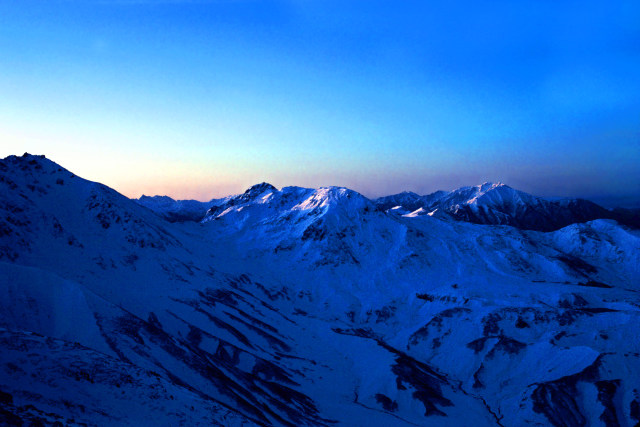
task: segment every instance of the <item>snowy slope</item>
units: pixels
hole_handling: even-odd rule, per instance
[[[208,423],[227,425],[526,425],[633,425],[640,420],[640,344],[633,338],[640,322],[640,233],[607,219],[575,224],[547,234],[508,226],[481,225],[408,209],[392,211],[350,189],[335,187],[310,189],[259,184],[210,208],[202,222],[172,222],[101,185],[85,181],[44,158],[26,155],[0,161],[0,344],[1,416],[105,424],[137,424],[148,416],[164,425]],[[487,193],[493,205],[514,202],[502,193],[480,188],[460,197],[484,205]],[[27,382],[16,366],[28,373],[47,368],[47,375]],[[140,414],[129,414],[131,401],[141,406]],[[129,375],[130,383],[110,380]],[[62,400],[59,390],[69,390]]]

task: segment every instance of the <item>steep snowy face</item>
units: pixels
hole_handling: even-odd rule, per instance
[[[551,221],[552,216],[549,210],[549,205],[542,200],[525,193],[515,190],[501,183],[485,183],[478,186],[459,189],[451,193],[439,203],[439,207],[457,219],[475,223],[488,224],[519,225],[523,228],[536,229],[547,225],[543,222],[538,228],[538,224],[532,224],[531,216],[547,215]]]
[[[265,182],[262,182],[251,187],[245,191],[245,193],[239,196],[239,200],[246,202],[250,201],[263,194],[266,192],[272,192],[277,191],[277,188],[270,184]]]
[[[147,248],[162,252],[170,247],[181,247],[181,243],[169,232],[162,221],[158,221],[154,214],[105,186],[80,178],[41,156],[26,155],[21,157],[11,156],[0,162],[0,207],[8,214],[0,219],[0,228],[7,243],[0,248],[0,259],[14,260],[20,257],[29,257],[40,249],[46,251],[50,242],[42,237],[49,235],[73,251],[95,251],[96,243],[112,252],[131,251],[131,247],[140,249]],[[71,270],[75,267],[68,262],[66,251],[47,256],[55,263],[61,263]],[[127,242],[123,247],[121,241]]]
[[[581,199],[549,200],[531,195],[514,189],[504,184],[488,182],[474,187],[465,187],[449,192],[440,191],[426,196],[419,196],[414,193],[403,193],[393,196],[384,197],[376,200],[376,204],[385,210],[395,206],[400,206],[412,212],[422,209],[428,213],[438,211],[441,216],[444,212],[453,219],[480,224],[509,225],[524,229],[543,231],[553,231],[574,223],[590,221],[596,219],[614,219],[631,226],[637,225],[637,220],[605,209],[591,202]]]
[[[0,160],[0,373],[0,416],[40,423],[138,424],[152,418],[161,424],[284,425],[594,425],[633,425],[640,421],[640,344],[632,338],[640,324],[640,233],[609,220],[597,220],[546,233],[454,220],[444,208],[449,192],[433,196],[443,208],[386,209],[350,189],[335,187],[311,189],[260,184],[211,208],[202,222],[172,222],[105,187],[82,179],[41,157],[25,156]],[[503,185],[488,184],[461,190],[454,205],[480,210],[490,205],[513,216],[512,206],[537,202]],[[163,210],[171,209],[172,200],[153,200]]]
[[[203,220],[205,222],[220,218],[233,212],[239,212],[247,206],[263,204],[274,194],[278,193],[278,189],[267,183],[263,183],[252,186],[242,194],[234,196],[230,196],[217,203],[208,210]]]
[[[528,194],[516,190],[502,183],[492,183],[488,182],[481,185],[471,187],[467,187],[456,190],[439,200],[439,206],[448,211],[456,211],[464,206],[483,207],[492,209],[515,216],[518,208],[523,205],[530,206],[534,206],[541,201]]]

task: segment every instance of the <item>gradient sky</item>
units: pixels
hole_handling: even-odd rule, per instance
[[[237,192],[265,180],[277,186],[345,185],[371,197],[408,190],[422,193],[497,180],[537,195],[587,197],[603,203],[640,206],[640,1],[496,1],[488,2],[272,1],[0,0],[0,156],[30,152],[44,155],[85,178],[104,183],[131,197],[154,193],[202,200]]]

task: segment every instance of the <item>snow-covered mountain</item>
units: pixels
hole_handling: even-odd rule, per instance
[[[474,187],[463,187],[450,192],[440,191],[423,196],[408,192],[380,198],[375,201],[380,208],[387,210],[400,207],[405,211],[421,214],[443,214],[457,220],[480,224],[509,225],[528,230],[553,231],[575,223],[580,223],[598,219],[614,219],[623,224],[638,228],[640,223],[637,213],[608,210],[592,202],[582,199],[568,199],[550,200],[534,196],[514,189],[502,183],[485,183]]]
[[[622,224],[640,229],[640,210],[617,208],[612,210],[606,209],[588,200],[566,198],[552,200],[534,196],[514,189],[502,183],[485,183],[474,187],[463,187],[450,192],[439,191],[423,196],[409,191],[379,198],[373,201],[378,208],[399,215],[408,215],[413,216],[428,215],[480,224],[507,225],[529,230],[546,231],[553,231],[575,223],[586,222],[598,219],[613,219]],[[269,184],[263,183],[253,187],[243,194],[202,202],[194,200],[175,200],[167,196],[143,196],[135,201],[150,209],[170,222],[199,221],[215,212],[220,212],[220,206],[240,203],[251,196],[248,192],[257,191],[264,186],[273,187]]]
[[[509,226],[452,221],[447,206],[470,204],[498,206],[508,214],[520,212],[508,190],[471,188],[455,203],[449,192],[434,195],[442,213],[409,204],[415,195],[403,193],[403,202],[390,207],[345,188],[277,188],[264,183],[208,206],[202,221],[169,222],[163,212],[181,211],[170,200],[132,201],[105,186],[82,179],[43,157],[27,155],[0,160],[0,423],[30,422],[99,425],[179,424],[258,425],[505,425],[634,425],[640,421],[640,342],[634,338],[640,323],[640,232],[606,219],[573,224],[552,232],[529,231]]]
[[[203,219],[207,211],[212,207],[225,202],[225,199],[213,199],[207,202],[203,202],[195,200],[175,200],[167,196],[143,196],[135,200],[137,203],[148,208],[170,222],[199,221]]]

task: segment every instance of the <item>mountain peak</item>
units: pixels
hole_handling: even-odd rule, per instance
[[[364,196],[358,192],[345,187],[330,186],[328,187],[321,187],[315,192],[318,197],[328,200],[336,201],[344,199],[363,200],[369,200]]]
[[[25,152],[22,156],[12,155],[8,156],[2,160],[9,161],[34,161],[38,162],[44,159],[46,159],[45,155],[36,155]]]
[[[43,155],[35,155],[25,152],[22,156],[10,155],[1,160],[14,163],[22,163],[26,162],[30,164],[40,163],[43,159],[52,162]]]
[[[75,177],[75,175],[65,169],[58,164],[42,155],[36,155],[25,152],[22,156],[10,155],[0,160],[0,170],[5,171],[9,169],[18,170],[27,173],[37,175],[41,178],[49,180],[55,175],[54,183],[58,178],[63,179],[65,174],[71,177]]]
[[[37,155],[31,154],[27,152],[26,152],[20,157],[25,158],[37,158],[44,159],[46,158],[45,155]]]
[[[488,181],[481,184],[476,187],[477,188],[482,192],[485,192],[501,188],[505,188],[509,189],[512,187],[510,187],[505,184],[501,182],[492,182]]]
[[[277,188],[270,184],[265,182],[263,182],[252,186],[244,192],[243,197],[249,199],[251,199],[267,191],[278,191]]]

